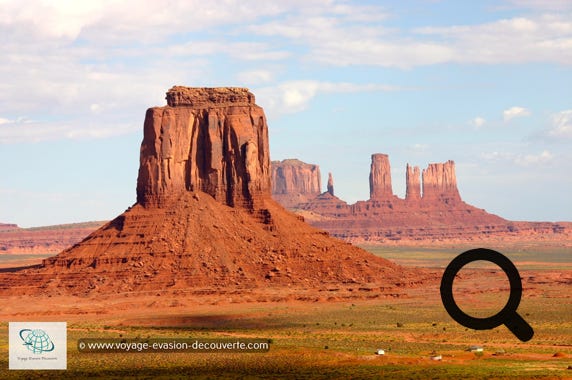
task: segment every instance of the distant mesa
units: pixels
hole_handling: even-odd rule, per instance
[[[168,291],[212,294],[234,293],[244,297],[257,289],[262,292],[277,286],[291,293],[296,289],[327,289],[332,283],[334,289],[356,295],[361,288],[370,290],[382,284],[386,291],[422,282],[421,271],[403,268],[339,240],[303,222],[302,218],[287,211],[271,198],[271,178],[276,192],[287,195],[294,191],[303,190],[301,199],[320,194],[320,168],[293,160],[275,164],[271,168],[266,117],[262,108],[255,104],[253,94],[242,88],[192,88],[176,86],[167,92],[167,106],[150,108],[146,113],[137,184],[137,202],[125,212],[92,233],[79,243],[48,259],[38,268],[0,274],[0,294],[90,294],[113,293],[138,294],[145,292],[157,293]]]
[[[80,241],[96,229],[108,222],[102,221],[89,222],[44,226],[44,227],[21,228],[14,224],[0,224],[0,253],[19,254],[19,253],[52,254],[58,253],[67,248]]]
[[[393,194],[390,162],[388,155],[380,153],[372,154],[369,177],[370,199],[350,205],[333,195],[333,178],[325,194],[315,190],[311,194],[305,193],[302,198],[298,186],[300,180],[281,186],[290,190],[276,194],[276,186],[273,184],[273,197],[285,206],[304,216],[305,220],[312,225],[324,229],[332,235],[354,243],[414,243],[443,241],[450,242],[462,242],[486,240],[490,238],[513,239],[543,239],[549,236],[556,236],[565,239],[572,239],[572,223],[526,222],[512,222],[465,203],[462,199],[458,189],[454,162],[450,160],[444,163],[432,163],[420,172],[419,167],[406,164],[406,185],[405,200]],[[296,161],[296,167],[313,167],[313,173],[320,173],[317,166]],[[281,163],[280,170],[288,171],[290,161]],[[305,177],[310,174],[304,171]]]
[[[272,161],[271,168],[272,197],[285,207],[291,208],[298,204],[307,202],[317,196],[321,193],[321,173],[318,165],[307,164],[297,159],[286,159],[282,161]]]

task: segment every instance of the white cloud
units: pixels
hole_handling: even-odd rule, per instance
[[[449,47],[439,42],[421,41],[395,35],[395,31],[387,29],[378,24],[360,23],[353,22],[353,17],[336,17],[327,14],[313,17],[300,13],[285,19],[250,26],[249,30],[258,35],[287,38],[310,47],[307,58],[313,61],[339,66],[357,64],[407,68],[419,65],[433,64],[450,61],[453,53]],[[370,11],[380,19],[385,18],[379,14],[383,11],[375,8]]]
[[[310,101],[320,93],[345,93],[360,92],[383,91],[395,91],[403,89],[398,87],[380,84],[358,84],[343,82],[338,83],[332,82],[324,82],[312,80],[285,81],[274,86],[260,88],[256,90],[257,100],[265,109],[270,114],[281,114],[298,112],[304,110],[308,105]]]
[[[515,106],[512,107],[503,111],[503,119],[506,123],[507,122],[517,117],[523,117],[530,116],[531,112],[527,109],[523,107]]]
[[[15,29],[25,28],[34,34],[45,38],[74,39],[78,37],[106,42],[131,40],[140,42],[157,41],[165,36],[182,32],[202,30],[218,25],[239,24],[251,21],[261,16],[275,15],[302,4],[297,0],[284,5],[277,5],[272,2],[262,2],[251,0],[244,0],[239,2],[220,0],[204,2],[197,0],[175,0],[168,3],[157,1],[142,2],[137,0],[127,0],[119,2],[111,0],[88,0],[80,1],[68,0],[47,2],[41,0],[21,2],[17,0],[3,2],[0,8],[0,24]],[[306,6],[322,2],[309,0]]]
[[[275,19],[270,22],[254,24],[247,29],[258,35],[287,38],[309,48],[306,58],[313,61],[336,66],[361,65],[408,68],[423,65],[446,63],[506,63],[551,62],[566,64],[572,64],[572,16],[565,14],[546,14],[503,19],[481,24],[438,27],[421,27],[410,30],[389,29],[379,24],[352,22],[343,17],[338,17],[328,14],[317,16],[299,12],[282,19]]]
[[[423,153],[427,151],[429,147],[429,145],[427,144],[416,143],[408,147],[408,151],[409,151],[413,153]]]
[[[237,74],[237,79],[242,83],[246,85],[266,83],[272,81],[274,77],[273,72],[266,70],[251,70],[249,71],[244,71]]]
[[[0,118],[0,125],[11,123],[14,122],[10,120],[5,118]]]
[[[470,124],[476,128],[477,129],[479,129],[480,128],[486,124],[486,120],[482,117],[478,116],[479,117],[476,117],[470,121]]]
[[[548,132],[549,136],[559,138],[572,138],[572,110],[565,110],[552,115],[552,128]]]
[[[572,2],[569,0],[508,0],[509,3],[519,7],[529,8],[537,10],[560,11],[568,10],[572,10]]]
[[[555,156],[550,152],[545,150],[537,155],[532,154],[522,155],[515,157],[514,162],[519,165],[524,166],[528,166],[541,164],[545,164],[551,162]]]
[[[491,152],[481,153],[481,158],[487,161],[511,160],[512,160],[514,156],[514,154],[506,152],[502,152],[495,151]]]
[[[74,140],[82,139],[103,138],[122,135],[141,130],[141,126],[137,124],[113,124],[109,123],[84,125],[84,121],[79,121],[73,122],[68,121],[64,122],[38,122],[14,123],[0,124],[0,144],[47,141],[64,138]]]
[[[481,158],[486,161],[492,162],[507,161],[513,164],[526,167],[533,166],[544,165],[552,162],[554,158],[554,154],[547,150],[543,150],[543,151],[537,154],[520,154],[509,152],[500,152],[496,151],[487,153],[482,153]]]
[[[566,64],[572,64],[572,37],[570,33],[572,26],[571,18],[567,14],[554,15],[545,14],[538,16],[509,18],[482,24],[441,27],[428,27],[415,29],[420,35],[431,36],[440,40],[442,44],[452,50],[450,62],[469,63],[485,63],[489,64],[500,63],[551,62]]]

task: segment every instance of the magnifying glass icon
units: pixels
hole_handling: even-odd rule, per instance
[[[480,248],[476,248],[462,253],[454,259],[451,262],[446,268],[442,278],[440,288],[441,298],[444,306],[449,315],[457,322],[466,327],[477,330],[483,330],[492,329],[504,324],[519,340],[525,342],[531,339],[534,334],[532,327],[517,313],[517,309],[520,303],[522,292],[522,285],[520,276],[518,270],[508,258],[499,252],[490,249]],[[508,277],[510,285],[510,295],[508,301],[501,311],[491,317],[483,318],[477,318],[470,316],[461,310],[456,303],[453,296],[453,282],[457,273],[466,265],[477,260],[489,261],[494,263],[500,267]]]

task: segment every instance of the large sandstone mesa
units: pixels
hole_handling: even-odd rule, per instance
[[[281,292],[287,297],[296,297],[296,292],[336,289],[336,294],[359,295],[370,297],[372,288],[394,293],[405,286],[422,282],[421,271],[404,268],[329,236],[326,232],[311,227],[271,199],[268,129],[263,110],[254,103],[254,97],[247,89],[227,88],[196,88],[174,87],[167,94],[168,106],[150,108],[146,114],[137,185],[137,203],[79,243],[55,256],[44,260],[40,267],[0,274],[0,294],[91,294],[122,293],[129,295],[151,292],[157,294],[170,291],[203,294],[236,294],[244,298],[253,293]],[[307,183],[309,192],[320,191],[318,183]]]
[[[321,177],[320,170],[318,165],[308,164],[296,159],[286,159],[282,161],[272,161],[271,166],[272,197],[286,207],[293,207],[300,203],[306,202],[318,196],[321,192]]]
[[[379,200],[388,199],[393,197],[393,193],[391,181],[391,176],[390,165],[388,155],[379,153],[371,155],[371,164],[369,180],[370,186],[370,200]]]
[[[159,205],[186,191],[203,191],[225,205],[242,206],[252,208],[254,200],[270,195],[270,161],[266,121],[262,108],[256,105],[254,95],[244,88],[207,88],[196,90],[175,86],[167,94],[168,107],[157,107],[149,109],[146,114],[137,185],[137,202],[145,206]]]

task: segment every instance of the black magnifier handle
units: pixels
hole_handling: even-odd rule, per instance
[[[533,338],[534,332],[532,328],[518,313],[514,312],[514,313],[508,316],[504,321],[505,326],[520,340],[524,342],[528,341]]]

